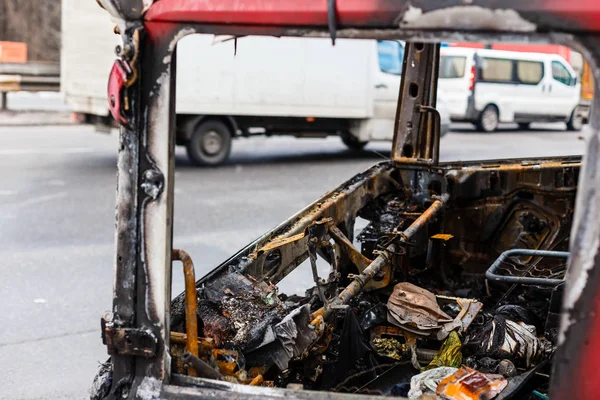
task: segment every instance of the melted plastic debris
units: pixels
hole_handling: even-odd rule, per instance
[[[498,313],[494,318],[479,331],[475,332],[465,340],[465,346],[467,351],[479,355],[501,359],[506,358],[511,359],[526,368],[529,368],[542,361],[549,358],[553,351],[553,347],[550,342],[542,338],[537,338],[535,326],[513,321]]]
[[[420,370],[424,371],[440,367],[452,367],[459,368],[462,364],[462,354],[461,350],[462,346],[458,333],[456,331],[452,331],[448,337],[447,337],[439,351],[434,357],[430,364]]]
[[[508,383],[506,379],[500,375],[484,374],[464,366],[451,375],[443,379],[439,384],[437,388],[436,393],[445,399],[454,400],[468,400],[491,399],[495,397],[506,387]]]
[[[407,396],[411,399],[417,399],[426,394],[430,394],[435,395],[438,386],[441,381],[447,377],[453,375],[458,369],[454,367],[439,367],[421,373],[416,375],[411,378],[410,389]]]
[[[441,310],[433,293],[407,282],[401,282],[396,285],[393,292],[388,301],[388,320],[389,322],[402,328],[409,332],[422,336],[438,335],[439,340],[444,339],[449,334],[441,329],[446,325],[456,325],[455,321],[448,315]]]

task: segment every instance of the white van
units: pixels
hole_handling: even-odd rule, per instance
[[[349,148],[360,149],[369,141],[387,141],[392,140],[404,49],[403,42],[347,39],[337,40],[334,47],[329,38],[311,38],[241,37],[236,41],[210,35],[191,35],[178,42],[176,106],[177,118],[176,144],[186,147],[191,160],[196,164],[217,165],[227,160],[234,137],[255,135],[292,135],[298,137],[338,135]],[[101,8],[89,1],[63,0],[61,63],[61,90],[64,99],[83,120],[103,127],[110,122],[106,89],[107,77],[115,58],[114,51],[119,39],[112,31],[112,25]],[[438,109],[442,119],[441,135],[449,131],[450,121],[443,100],[438,98]]]
[[[447,102],[452,120],[470,122],[476,125],[479,130],[489,132],[495,131],[500,122],[517,122],[521,129],[527,129],[532,122],[550,122],[565,121],[569,130],[580,130],[583,123],[582,116],[577,111],[580,95],[580,86],[575,72],[566,60],[560,56],[552,54],[532,53],[451,47],[441,49],[440,71],[438,89]]]

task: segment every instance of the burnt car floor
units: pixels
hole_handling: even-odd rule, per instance
[[[324,198],[258,248],[234,258],[215,275],[192,288],[197,297],[190,301],[189,291],[177,297],[172,304],[171,347],[175,374],[190,374],[245,384],[388,395],[405,383],[407,396],[411,377],[430,369],[449,366],[443,379],[464,365],[484,374],[497,374],[508,383],[522,380],[517,389],[547,391],[549,364],[555,345],[565,260],[537,253],[508,255],[498,266],[496,280],[485,280],[485,273],[505,249],[545,249],[557,252],[567,250],[579,165],[576,159],[502,162],[491,168],[477,164],[429,168],[395,167],[390,163],[380,164]],[[303,296],[287,296],[277,291],[276,282],[295,266],[310,268],[316,257],[332,265],[328,276],[315,276],[316,285]],[[199,335],[195,352],[187,341],[188,357],[203,362],[201,370],[185,360],[184,338]],[[197,307],[197,333],[186,328],[186,310]],[[353,239],[355,217],[367,219],[369,224]],[[550,285],[529,280],[525,278],[548,280]],[[341,214],[337,206],[339,202],[346,203]],[[515,284],[510,278],[524,279]]]
[[[346,182],[237,253],[206,276],[195,282],[193,262],[183,250],[172,250],[173,136],[174,83],[171,58],[177,40],[186,34],[207,32],[219,33],[224,27],[193,24],[163,25],[159,19],[146,26],[151,39],[145,41],[140,24],[129,24],[121,57],[115,65],[109,86],[112,114],[123,123],[117,213],[117,264],[113,310],[102,319],[103,340],[112,358],[97,375],[91,397],[186,398],[270,398],[288,395],[297,398],[343,398],[351,394],[370,396],[388,395],[415,398],[426,394],[448,399],[547,398],[552,376],[552,360],[558,344],[562,300],[581,162],[577,157],[439,164],[439,114],[435,110],[440,44],[408,41],[405,50],[391,161],[379,164]],[[315,284],[302,296],[280,293],[276,285],[297,268],[311,269]],[[166,259],[168,267],[181,260],[187,289],[170,303],[170,270],[161,269]],[[145,58],[140,71],[146,80],[136,84],[140,47],[162,63]],[[336,32],[335,18],[328,25],[333,40]],[[327,275],[320,273],[323,262],[329,266]],[[169,130],[169,141],[157,140]],[[281,393],[279,387],[295,391]],[[266,29],[261,34],[277,34]]]
[[[187,290],[171,302],[171,353],[173,373],[251,385],[385,395],[396,393],[412,396],[436,388],[410,380],[422,371],[446,368],[437,381],[457,373],[463,365],[502,383],[505,397],[508,390],[547,393],[550,364],[557,333],[561,290],[566,260],[534,252],[504,256],[497,264],[495,280],[485,279],[486,272],[506,249],[567,251],[580,161],[568,158],[557,160],[497,161],[490,166],[478,163],[426,167],[381,163],[317,201],[269,236],[219,267],[213,275],[194,284],[192,260],[182,251],[174,251],[173,260],[183,259]],[[316,285],[303,296],[288,296],[279,292],[275,284],[295,268],[312,268]],[[317,276],[316,259],[332,265],[328,276]],[[356,217],[369,222],[354,239]]]

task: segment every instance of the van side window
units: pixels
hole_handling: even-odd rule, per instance
[[[570,73],[566,67],[561,63],[557,61],[552,61],[552,75],[553,79],[562,83],[568,86],[571,86],[572,77]]]
[[[449,56],[442,55],[440,59],[439,78],[461,78],[465,75],[466,60],[465,56]]]
[[[404,47],[397,41],[378,41],[377,44],[379,67],[382,72],[391,74],[400,75],[402,70],[402,66],[404,55]]]
[[[544,71],[543,63],[541,62],[517,60],[517,77],[519,82],[523,84],[537,84],[541,81],[543,77]]]
[[[503,59],[489,58],[481,57],[481,80],[489,82],[509,83],[513,81],[513,61]]]

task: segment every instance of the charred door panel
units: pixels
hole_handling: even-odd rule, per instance
[[[579,168],[579,162],[574,160],[553,161],[534,160],[515,164],[507,164],[494,166],[483,165],[449,170],[446,175],[452,194],[453,201],[446,214],[445,231],[452,234],[454,238],[447,242],[449,257],[448,261],[474,273],[480,273],[486,270],[494,259],[503,251],[514,248],[557,250],[567,250],[573,215]]]

